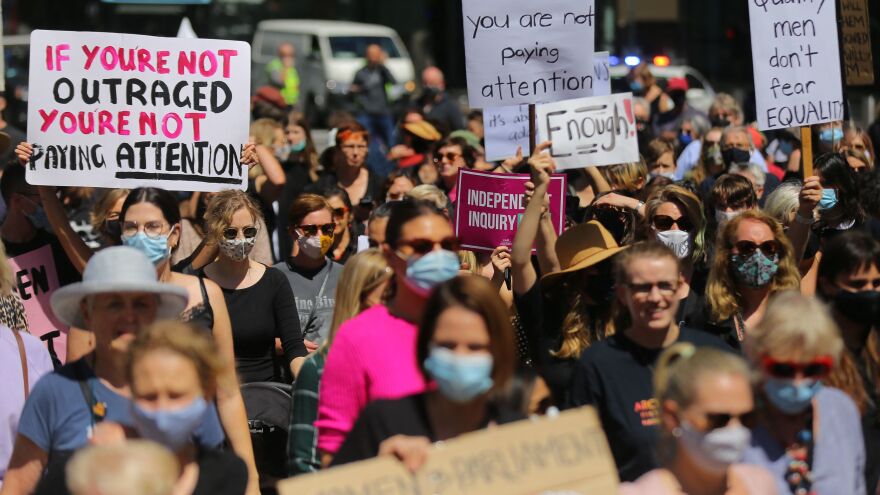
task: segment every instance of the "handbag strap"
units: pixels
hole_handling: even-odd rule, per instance
[[[29,396],[29,378],[26,354],[23,340],[18,330],[11,329],[11,330],[15,337],[17,343],[20,359],[22,371],[24,393],[25,401]]]

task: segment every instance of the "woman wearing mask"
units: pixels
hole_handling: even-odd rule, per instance
[[[214,195],[209,202],[206,214],[207,236],[210,242],[219,246],[220,255],[216,261],[203,269],[202,274],[220,286],[229,311],[235,355],[236,370],[243,383],[282,381],[281,366],[288,367],[294,377],[306,353],[293,294],[284,274],[249,259],[248,255],[255,243],[261,211],[247,194],[237,190],[226,190]],[[283,362],[276,364],[276,338],[280,338],[283,350]]]
[[[704,293],[709,271],[707,258],[705,233],[706,225],[702,204],[697,196],[681,186],[670,185],[654,193],[648,200],[645,207],[646,217],[646,229],[643,237],[647,239],[653,238],[670,248],[681,259],[684,297],[679,306],[679,311],[676,317],[677,321],[692,328],[703,328]]]
[[[676,344],[662,353],[656,367],[654,385],[661,425],[661,440],[658,446],[659,468],[646,473],[634,482],[621,486],[620,495],[736,494],[765,495],[777,493],[774,481],[769,472],[758,467],[739,463],[751,437],[750,430],[755,417],[749,367],[741,358],[710,348],[697,349],[692,344]]]
[[[328,336],[321,347],[307,357],[296,380],[291,401],[291,424],[288,446],[289,469],[291,476],[321,470],[321,460],[315,447],[317,432],[314,423],[318,416],[318,399],[319,387],[326,360],[336,332],[343,323],[355,317],[364,311],[377,305],[384,303],[387,286],[392,273],[379,249],[370,249],[353,256],[342,270],[340,278],[341,283],[337,286],[334,313]]]
[[[862,425],[865,438],[868,493],[874,493],[880,477],[880,414],[877,409],[880,402],[880,341],[876,328],[880,315],[880,247],[867,233],[857,231],[844,233],[830,240],[825,247],[819,269],[818,296],[830,304],[833,318],[840,329],[844,345],[839,364],[825,382],[846,392],[858,407],[862,417]]]
[[[846,394],[832,387],[823,387],[822,383],[838,364],[843,345],[836,326],[824,306],[817,300],[792,292],[779,295],[771,304],[763,321],[747,336],[746,349],[753,366],[760,374],[757,387],[759,391],[758,422],[753,430],[751,447],[747,450],[743,461],[763,466],[771,472],[781,493],[843,493],[857,495],[865,495],[865,448],[857,408]]]
[[[800,276],[790,243],[778,221],[757,209],[744,212],[723,226],[717,241],[715,259],[712,265],[706,290],[706,295],[712,332],[719,334],[733,349],[741,349],[741,343],[751,329],[756,327],[764,316],[770,297],[774,294],[782,291],[799,289]]]
[[[188,325],[169,321],[157,323],[138,334],[130,345],[126,370],[132,393],[132,413],[134,428],[140,437],[159,443],[174,453],[182,468],[176,487],[175,494],[210,495],[218,494],[239,495],[244,494],[248,479],[247,468],[243,461],[233,453],[200,445],[193,437],[193,433],[204,417],[218,391],[218,383],[225,367],[232,367],[232,363],[222,360],[215,345],[207,336]]]
[[[674,146],[671,142],[661,139],[654,139],[648,145],[647,149],[643,150],[643,154],[647,164],[648,174],[649,179],[656,177],[666,177],[674,180],[676,168],[675,159],[675,150]]]
[[[615,334],[589,347],[581,356],[575,368],[571,385],[572,406],[592,405],[597,408],[603,428],[608,438],[621,480],[632,481],[658,466],[653,450],[657,442],[656,434],[660,416],[653,389],[655,363],[662,351],[678,342],[689,342],[699,346],[724,347],[720,340],[704,332],[680,326],[675,318],[683,288],[679,258],[665,246],[655,241],[648,241],[633,246],[619,255],[615,261],[614,294],[617,298],[615,312]]]
[[[877,237],[872,231],[874,227],[868,220],[861,203],[857,175],[849,166],[844,156],[837,153],[829,153],[817,157],[814,163],[816,174],[819,177],[822,189],[822,196],[817,207],[818,219],[813,226],[813,231],[822,241],[848,230],[855,229],[868,231]]]
[[[840,148],[844,139],[845,135],[842,121],[835,121],[814,125],[812,131],[812,135],[815,136],[814,141],[814,149],[817,155],[827,153],[837,152]]]
[[[159,281],[185,289],[189,298],[186,309],[181,315],[182,320],[204,329],[212,335],[224,360],[234,361],[233,331],[227,306],[219,286],[202,276],[195,276],[172,272],[170,266],[170,254],[179,241],[180,223],[179,209],[174,195],[162,189],[150,188],[140,188],[131,191],[124,202],[120,215],[123,244],[137,249],[146,255],[156,268]],[[222,425],[236,453],[249,464],[252,478],[257,478],[244,406],[239,387],[239,381],[233,368],[224,369],[217,397],[217,406]]]
[[[397,398],[425,391],[426,384],[416,357],[417,324],[423,317],[428,297],[438,285],[458,275],[460,264],[457,254],[459,243],[448,220],[429,204],[405,200],[393,204],[382,249],[387,261],[393,272],[393,294],[387,304],[375,306],[348,321],[339,328],[321,380],[318,419],[315,424],[319,433],[317,447],[322,451],[325,461],[337,452],[361,411],[373,400]]]
[[[347,192],[343,188],[332,186],[320,192],[331,208],[333,221],[335,225],[331,245],[328,252],[329,257],[334,261],[343,265],[351,256],[357,252],[357,238],[364,233],[363,224],[355,220],[353,206]]]
[[[287,214],[293,201],[307,188],[318,181],[321,168],[318,155],[305,115],[299,112],[292,112],[288,117],[284,130],[285,134],[285,144],[280,150],[276,150],[276,155],[282,163],[286,178],[284,186],[278,198],[278,210],[279,214],[276,219],[276,229],[280,251],[280,260],[284,260],[291,255],[293,245],[289,234]]]
[[[720,142],[723,129],[715,127],[709,130],[702,139],[701,150],[698,162],[690,174],[689,178],[698,186],[702,193],[707,193],[716,179],[725,172],[724,162],[721,153]],[[684,178],[688,178],[687,174]]]
[[[639,97],[643,97],[650,106],[650,114],[654,116],[673,110],[675,106],[672,100],[657,83],[646,62],[642,62],[631,70],[628,78],[633,95]]]
[[[126,189],[105,189],[99,194],[90,214],[90,220],[93,230],[99,233],[101,245],[105,247],[119,245],[121,241],[121,224],[119,216],[124,202],[130,191]]]
[[[552,158],[542,151],[551,145],[546,142],[539,145],[529,161],[532,171],[532,181],[535,187],[517,230],[510,256],[513,287],[516,308],[528,338],[531,359],[548,384],[558,405],[567,403],[572,371],[576,361],[585,349],[597,341],[604,339],[610,328],[611,258],[622,250],[611,235],[599,222],[593,221],[569,229],[557,240],[551,221],[543,206],[555,164]],[[541,280],[532,262],[531,248],[536,247],[544,276]],[[560,269],[553,270],[554,263],[559,263]]]
[[[276,152],[284,144],[284,134],[281,126],[277,121],[266,118],[254,120],[250,127],[250,139],[256,143],[255,151],[259,160],[259,164],[248,169],[248,191],[259,204],[270,233],[275,229],[275,215],[272,204],[279,196],[286,182],[285,174]]]
[[[307,350],[311,352],[324,342],[329,333],[334,307],[334,297],[343,266],[327,258],[327,254],[332,246],[335,226],[332,220],[332,209],[324,198],[315,194],[303,193],[292,203],[288,216],[290,229],[288,234],[293,238],[294,247],[292,257],[273,266],[286,276],[294,295],[299,316],[301,330]]]
[[[423,320],[418,331],[416,352],[420,373],[437,385],[436,391],[418,393],[394,400],[382,400],[372,403],[363,410],[333,461],[337,465],[371,458],[380,455],[393,455],[399,458],[409,470],[416,471],[425,458],[426,451],[433,442],[447,440],[488,426],[522,419],[522,415],[499,406],[499,396],[506,388],[514,372],[514,341],[509,316],[504,305],[488,282],[479,277],[460,277],[439,286],[426,305]]]

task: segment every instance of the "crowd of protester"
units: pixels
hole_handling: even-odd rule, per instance
[[[642,160],[567,171],[566,229],[558,237],[547,209],[548,187],[556,165],[543,142],[528,156],[495,163],[485,161],[481,112],[463,115],[445,92],[442,72],[430,67],[422,75],[425,92],[394,119],[384,86],[390,76],[374,46],[354,86],[362,113],[333,115],[332,146],[319,154],[305,117],[294,110],[296,76],[276,63],[278,88],[261,88],[253,104],[252,142],[242,152],[249,169],[248,191],[189,193],[146,187],[128,191],[34,186],[24,180],[32,145],[19,142],[0,179],[5,216],[0,227],[0,342],[4,388],[0,434],[0,494],[59,493],[140,493],[270,494],[273,481],[378,456],[396,456],[411,471],[424,464],[433,443],[496,425],[584,405],[596,408],[622,483],[621,493],[876,494],[880,477],[880,180],[870,135],[851,120],[813,126],[814,174],[804,178],[799,131],[758,132],[733,96],[718,94],[706,116],[682,103],[683,79],[661,85],[643,65],[631,72]],[[527,202],[512,245],[485,251],[464,251],[451,223],[458,199],[457,178],[461,169],[528,173]],[[56,350],[30,335],[13,272],[6,259],[50,245],[61,288],[52,296],[51,311],[69,329],[63,366]],[[280,409],[287,446],[279,452],[258,441],[244,389],[272,383],[290,396]],[[274,454],[287,460],[282,475],[266,469],[265,458]],[[80,222],[82,208],[90,212],[88,226]]]

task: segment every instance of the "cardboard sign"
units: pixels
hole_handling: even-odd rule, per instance
[[[389,494],[396,495],[484,495],[488,494],[527,495],[564,492],[569,495],[613,495],[618,491],[617,470],[597,415],[592,408],[587,407],[565,412],[556,417],[522,421],[465,435],[435,446],[423,467],[412,477],[394,458],[378,458],[286,480],[278,484],[279,495]]]
[[[16,285],[26,313],[30,333],[39,337],[58,330],[62,334],[51,342],[60,360],[64,363],[66,356],[66,341],[68,328],[56,319],[50,305],[50,300],[53,293],[60,287],[51,247],[48,244],[38,249],[9,259]]]
[[[638,140],[632,106],[632,93],[622,93],[610,95],[558,102],[545,105],[538,105],[536,109],[539,133],[539,142],[552,141],[551,155],[556,159],[558,169],[569,169],[639,161]]]
[[[516,156],[518,147],[522,149],[523,156],[530,156],[529,125],[529,114],[528,105],[515,105],[483,109],[486,161],[493,161],[503,160]]]
[[[843,103],[835,8],[835,2],[829,0],[804,2],[768,0],[749,0],[749,12],[758,122],[760,131],[810,125],[844,119]]]
[[[525,182],[530,180],[529,174],[499,174],[462,169],[459,173],[457,190],[458,194],[455,223],[456,236],[462,241],[462,248],[466,249],[491,252],[499,246],[511,247],[518,226],[525,208]],[[558,235],[563,232],[565,217],[566,175],[562,174],[553,174],[548,192],[549,208],[553,225]]]
[[[845,72],[847,85],[854,86],[873,85],[875,80],[874,76],[870,32],[870,18],[868,12],[867,0],[841,0],[840,5],[841,26],[843,47],[843,67]]]
[[[595,81],[592,56],[594,48],[595,15],[594,0],[544,0],[538,4],[525,0],[462,0],[469,105],[484,108],[555,101],[592,95]]]
[[[166,38],[122,34],[36,30],[31,34],[28,123],[28,140],[36,148],[27,172],[28,183],[39,185],[82,186],[128,188],[151,186],[172,190],[215,191],[232,188],[247,188],[247,168],[240,163],[241,149],[248,139],[249,113],[250,49],[248,43],[232,41]]]
[[[609,56],[609,52],[605,51],[603,52],[596,52],[593,59],[594,67],[595,81],[593,89],[593,96],[604,96],[612,94],[611,86],[611,82]]]

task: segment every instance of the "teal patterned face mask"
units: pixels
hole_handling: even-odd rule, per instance
[[[778,255],[774,254],[771,258],[766,256],[759,250],[756,250],[752,255],[748,256],[736,254],[731,255],[730,262],[733,275],[736,281],[752,288],[759,288],[766,287],[772,280],[778,270]]]

